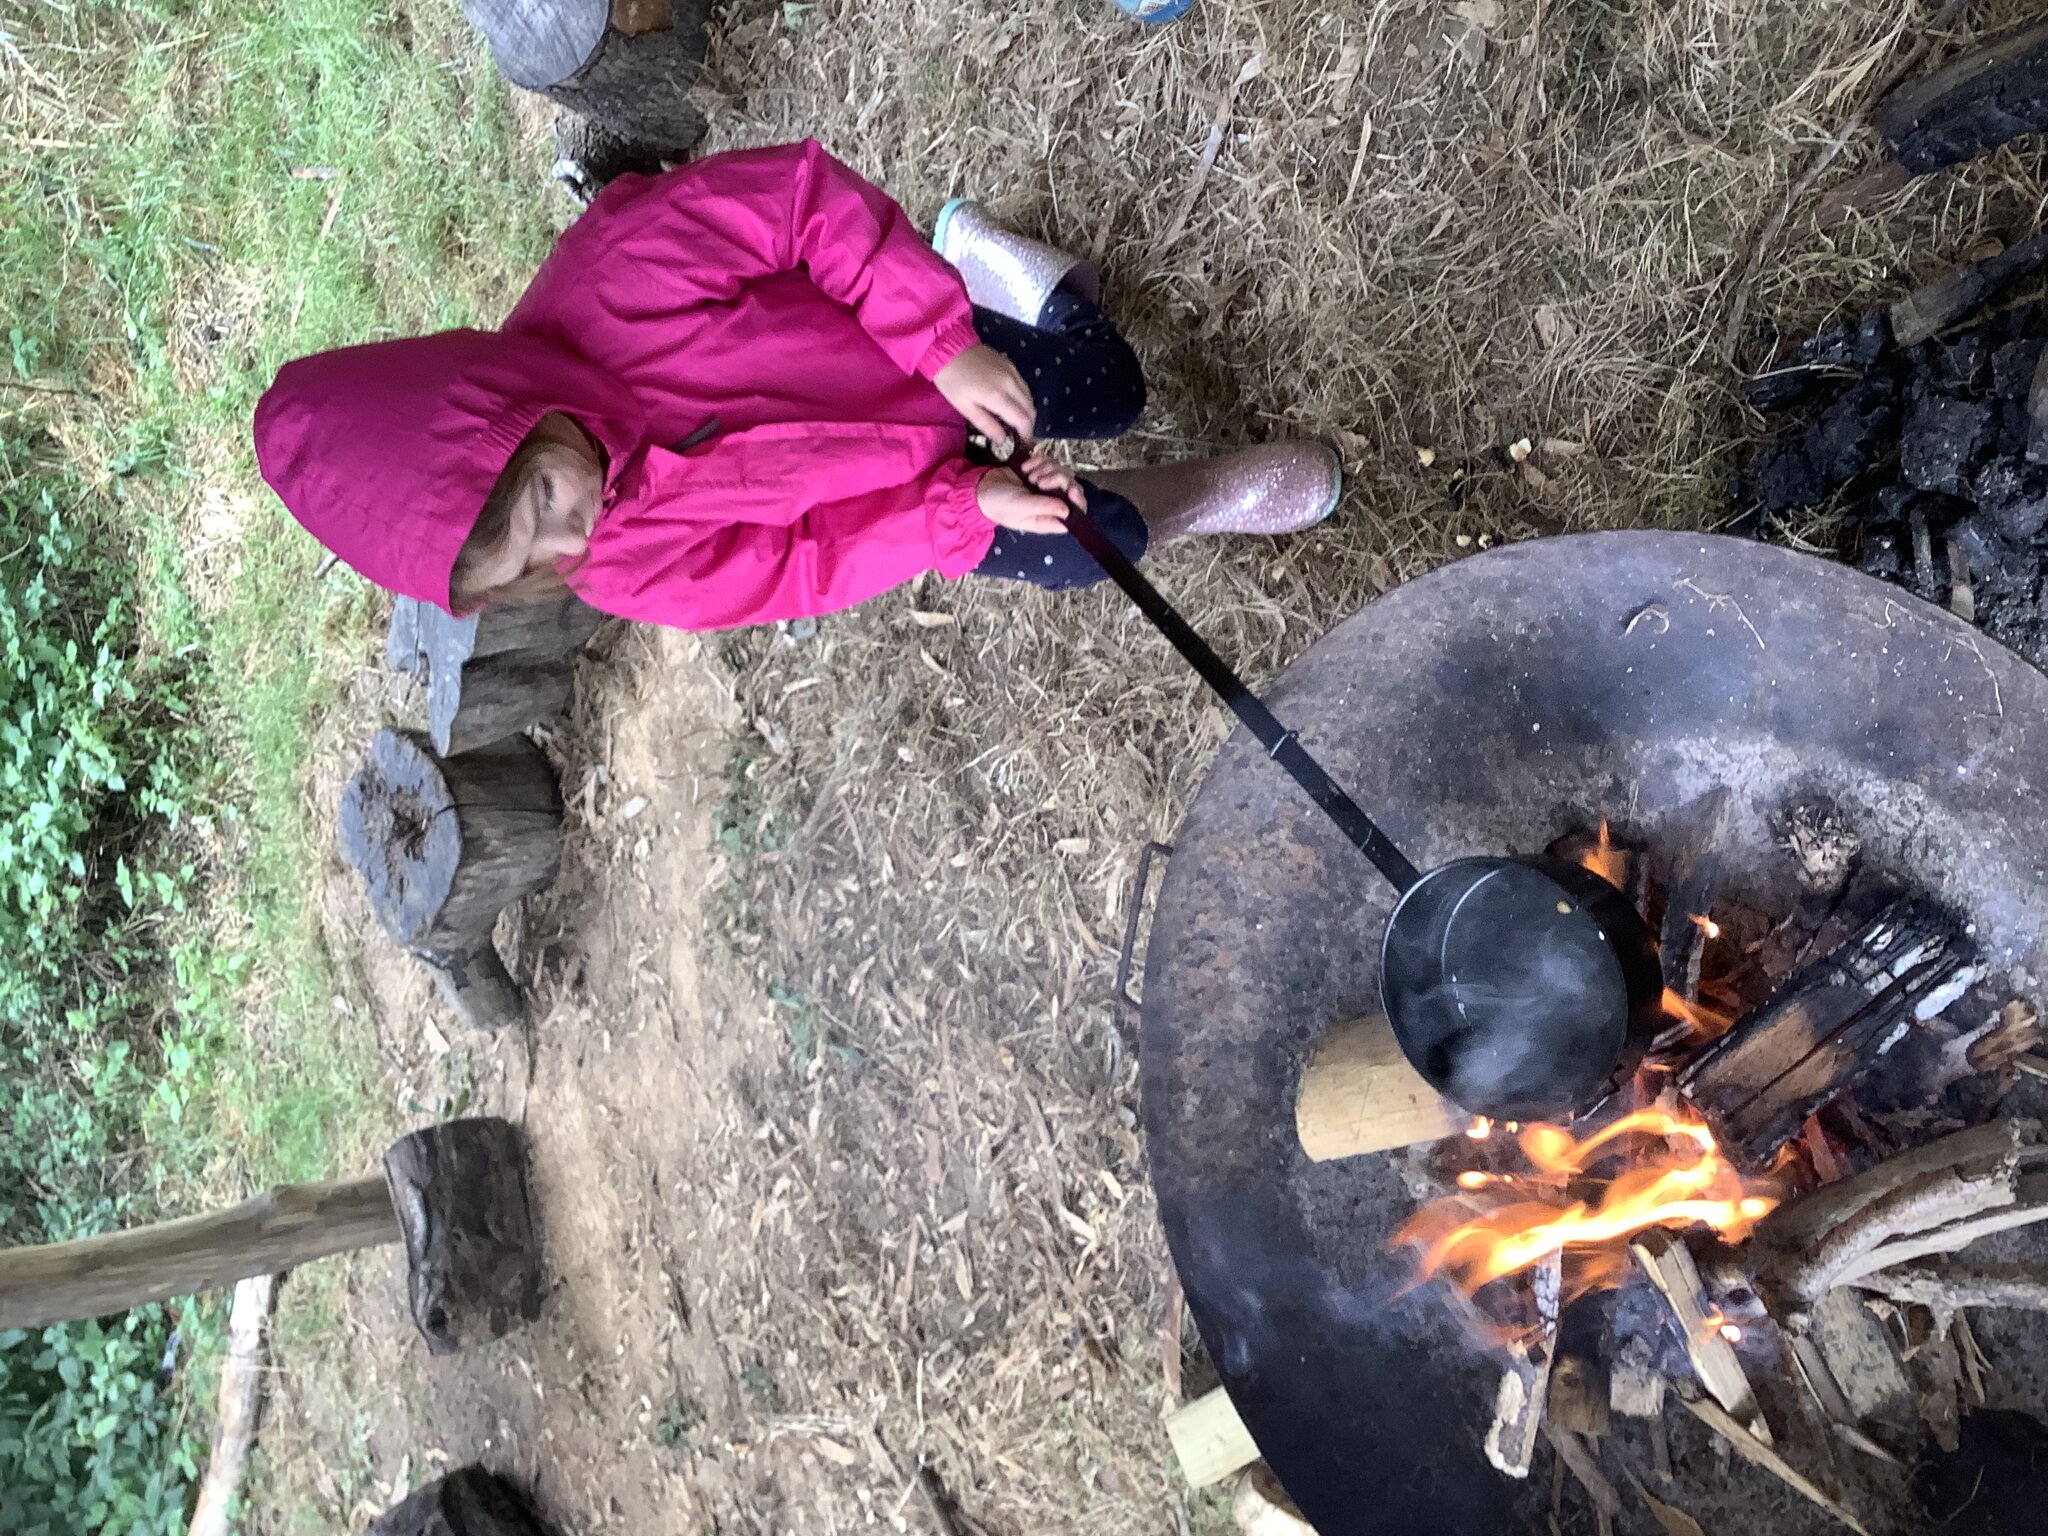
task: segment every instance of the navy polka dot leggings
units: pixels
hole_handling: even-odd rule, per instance
[[[1009,358],[1032,390],[1040,437],[1103,440],[1121,435],[1135,424],[1145,405],[1145,385],[1138,359],[1110,321],[1096,306],[1064,287],[1051,293],[1034,327],[977,306],[973,315],[980,339]],[[1024,534],[1000,528],[990,551],[975,571],[979,575],[1025,582],[1054,591],[1090,585],[1104,579],[1102,570],[1071,535]],[[1083,482],[1090,514],[1109,539],[1133,562],[1141,558],[1148,544],[1146,524],[1130,501]]]

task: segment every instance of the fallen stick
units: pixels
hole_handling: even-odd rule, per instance
[[[221,1374],[217,1422],[213,1444],[188,1528],[188,1536],[230,1536],[230,1514],[256,1434],[262,1401],[265,1332],[275,1302],[277,1276],[264,1274],[237,1283],[230,1315],[228,1347]]]
[[[1769,1445],[1759,1439],[1711,1399],[1691,1397],[1681,1393],[1680,1399],[1691,1413],[1723,1438],[1738,1455],[1776,1476],[1785,1484],[1861,1536],[1870,1536],[1868,1530],[1848,1509],[1830,1497],[1794,1468]]]

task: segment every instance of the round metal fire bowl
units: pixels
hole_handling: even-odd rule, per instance
[[[1729,898],[1784,907],[1790,860],[1773,838],[1772,816],[1812,792],[1827,793],[1865,838],[1865,858],[1906,870],[1972,918],[1985,960],[2039,1002],[2048,949],[2048,680],[1958,620],[1842,566],[1749,542],[1653,531],[1543,539],[1460,561],[1391,593],[1336,628],[1286,671],[1271,703],[1420,866],[1465,856],[1528,853],[1604,814],[1663,848],[1700,794],[1729,786]],[[1144,1115],[1161,1215],[1196,1322],[1264,1456],[1323,1536],[1540,1531],[1548,1492],[1495,1474],[1480,1451],[1500,1368],[1468,1345],[1430,1294],[1399,1295],[1407,1261],[1384,1246],[1412,1205],[1393,1154],[1314,1165],[1298,1149],[1292,1107],[1304,1061],[1329,1024],[1373,1012],[1390,888],[1242,731],[1225,746],[1186,816],[1160,894],[1147,963],[1142,1032]]]

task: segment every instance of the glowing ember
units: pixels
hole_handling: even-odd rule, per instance
[[[1702,1335],[1709,1336],[1718,1333],[1720,1337],[1731,1343],[1740,1342],[1743,1337],[1742,1328],[1730,1321],[1718,1310],[1702,1319]]]
[[[1464,1134],[1472,1140],[1486,1140],[1492,1135],[1493,1122],[1485,1116],[1476,1116]]]
[[[1618,889],[1624,888],[1626,876],[1626,854],[1615,846],[1611,840],[1609,824],[1603,818],[1595,846],[1581,857],[1580,864]]]
[[[1474,1217],[1469,1196],[1428,1203],[1396,1232],[1394,1242],[1415,1247],[1419,1280],[1443,1274],[1468,1294],[1566,1249],[1575,1260],[1575,1291],[1613,1282],[1620,1270],[1618,1250],[1631,1235],[1654,1226],[1681,1229],[1700,1222],[1739,1242],[1778,1203],[1774,1195],[1752,1188],[1721,1154],[1709,1129],[1692,1115],[1655,1108],[1629,1113],[1582,1140],[1558,1125],[1525,1126],[1516,1142],[1535,1172],[1530,1176],[1459,1178],[1461,1188],[1473,1192],[1498,1189],[1499,1204]]]
[[[1689,914],[1691,921],[1700,928],[1708,939],[1718,939],[1722,932],[1721,926],[1709,916],[1698,914]]]

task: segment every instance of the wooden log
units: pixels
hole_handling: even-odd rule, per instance
[[[483,750],[444,760],[434,755],[421,735],[387,728],[374,739],[368,762],[345,787],[340,809],[340,842],[346,857],[362,876],[379,919],[398,944],[438,955],[470,955],[488,941],[492,925],[502,908],[551,883],[560,867],[562,803],[552,769],[538,747],[518,736]]]
[[[1342,1022],[1330,1028],[1303,1075],[1297,1100],[1296,1125],[1302,1148],[1311,1160],[1324,1161],[1438,1140],[1470,1125],[1471,1117],[1442,1098],[1408,1062],[1385,1018]]]
[[[542,1287],[541,1259],[531,1220],[523,1148],[516,1128],[495,1116],[446,1122],[414,1133],[393,1144],[384,1161],[391,1205],[398,1214],[409,1263],[409,1297],[414,1320],[431,1353],[448,1354],[479,1340],[499,1338],[539,1315]]]
[[[1695,1001],[1708,933],[1700,919],[1709,918],[1719,885],[1721,853],[1732,795],[1726,786],[1719,786],[1690,808],[1689,829],[1673,856],[1659,941],[1659,958],[1666,985],[1688,1003]]]
[[[1692,1060],[1679,1076],[1678,1086],[1704,1116],[1727,1152],[1753,1169],[1767,1168],[1782,1146],[1799,1133],[1810,1114],[1867,1073],[1905,1034],[1915,1018],[1931,1017],[1969,985],[1974,952],[1952,919],[1929,903],[1901,898],[1821,959],[1796,972],[1763,1003]]]
[[[1494,1413],[1482,1446],[1489,1462],[1507,1477],[1527,1478],[1543,1422],[1561,1315],[1561,1254],[1554,1252],[1530,1271],[1537,1316],[1537,1332],[1528,1342],[1509,1345],[1509,1359],[1497,1389]]]
[[[506,78],[657,152],[665,160],[681,160],[703,137],[706,121],[689,96],[707,53],[710,0],[464,0],[463,11],[488,40],[495,61]]]
[[[415,952],[415,956],[428,971],[445,1001],[469,1027],[493,1034],[524,1021],[523,992],[505,967],[494,945],[488,943],[466,954]]]
[[[1668,1231],[1654,1227],[1638,1235],[1630,1244],[1632,1255],[1669,1306],[1683,1338],[1696,1375],[1709,1394],[1740,1423],[1766,1445],[1773,1443],[1773,1436],[1732,1346],[1719,1332],[1715,1315],[1710,1311],[1697,1267],[1685,1243]]]
[[[1826,1381],[1839,1391],[1841,1403],[1824,1405],[1834,1417],[1839,1409],[1846,1409],[1848,1422],[1857,1423],[1875,1416],[1906,1396],[1908,1384],[1890,1335],[1853,1292],[1837,1289],[1821,1299],[1814,1309],[1808,1330],[1792,1335],[1796,1346],[1811,1343],[1826,1368]]]
[[[480,1467],[469,1466],[426,1485],[371,1522],[368,1536],[547,1536],[546,1529],[514,1486]]]
[[[2002,289],[2048,268],[2048,235],[2036,235],[1986,260],[1966,265],[1913,292],[1892,306],[1890,317],[1895,340],[1902,346],[1914,346],[1965,320]]]
[[[1165,1426],[1176,1459],[1187,1482],[1193,1488],[1203,1488],[1233,1475],[1259,1459],[1259,1450],[1224,1388],[1219,1386],[1167,1416]]]
[[[188,1536],[231,1536],[231,1514],[256,1432],[262,1404],[266,1334],[277,1292],[277,1276],[261,1275],[237,1282],[230,1312],[228,1346],[221,1373],[216,1425],[211,1449],[188,1527]]]
[[[56,1245],[0,1250],[0,1329],[35,1329],[70,1320],[98,1317],[200,1291],[225,1287],[253,1276],[278,1273],[346,1251],[400,1241],[401,1231],[383,1178],[374,1176],[344,1182],[276,1187],[228,1210]]]
[[[436,668],[429,679],[427,696],[429,736],[435,751],[444,758],[467,754],[558,718],[566,711],[573,690],[574,666],[569,658],[514,652],[478,660],[460,668]]]
[[[435,605],[402,598],[396,604],[386,651],[396,669],[419,675],[458,668],[477,660],[520,651],[546,656],[568,656],[583,647],[607,617],[573,595],[550,600],[495,604],[459,619]],[[407,647],[409,635],[409,663],[401,664],[396,655]]]
[[[1877,107],[1876,124],[1892,157],[1915,174],[1925,174],[1986,153],[2024,134],[2048,130],[2048,21],[1965,53],[1927,76],[1900,85]]]

